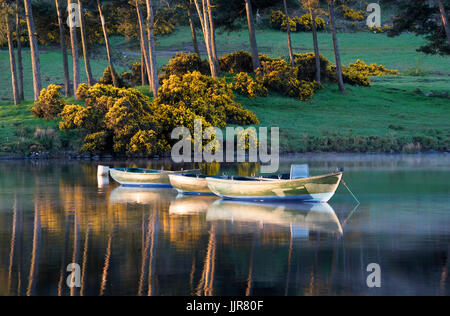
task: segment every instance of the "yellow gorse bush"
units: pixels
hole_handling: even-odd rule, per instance
[[[101,152],[108,151],[120,154],[145,155],[153,155],[169,152],[175,141],[171,139],[171,133],[177,127],[187,127],[193,134],[196,120],[200,120],[204,129],[212,126],[224,127],[228,124],[248,125],[260,123],[253,112],[245,109],[235,101],[231,84],[226,84],[225,79],[221,80],[203,75],[198,72],[190,72],[181,77],[174,75],[165,80],[160,89],[159,97],[154,102],[137,90],[133,89],[116,88],[112,86],[99,84],[89,87],[83,83],[75,94],[84,101],[85,105],[66,105],[60,115],[61,119],[60,130],[78,129],[85,134],[82,150],[90,152]],[[214,136],[211,135],[212,144],[208,146],[218,150],[218,142],[214,143]],[[203,145],[207,145],[206,140]]]
[[[384,33],[392,29],[392,27],[388,25],[384,25],[380,27],[372,26],[374,27],[369,27],[369,31],[376,33]]]
[[[365,18],[365,12],[361,11],[356,11],[353,9],[345,5],[342,7],[343,13],[345,18],[354,21],[363,21]]]
[[[232,52],[232,53],[222,56],[219,60],[221,71],[229,73],[239,73],[244,72],[249,73],[253,72],[253,66],[252,57],[250,53],[246,51],[241,50],[241,51]]]
[[[47,88],[42,90],[38,99],[34,104],[34,106],[31,111],[36,117],[43,118],[47,120],[56,118],[66,105],[66,101],[62,98],[60,92],[62,87],[58,85],[51,84]]]
[[[312,20],[310,14],[306,14],[300,17],[296,16],[289,18],[290,30],[293,32],[308,32],[312,30]],[[286,15],[281,11],[272,11],[270,22],[270,26],[275,29],[286,31],[287,29],[287,22]],[[315,18],[316,26],[317,30],[320,31],[325,29],[326,23],[322,17],[318,16]]]
[[[293,17],[293,21],[295,22],[297,31],[299,31],[308,32],[312,30],[312,20],[310,14],[306,14],[300,17]],[[316,15],[315,19],[316,27],[317,31],[321,31],[325,29],[326,24],[325,20],[321,17]]]
[[[382,65],[374,64],[367,65],[366,63],[358,59],[355,63],[350,63],[348,67],[344,66],[342,68],[344,82],[353,85],[370,86],[370,77],[373,76],[400,75],[397,70],[391,70],[386,68]],[[327,67],[328,77],[329,78],[334,81],[336,77],[336,69],[335,65],[331,65]]]
[[[154,31],[156,35],[168,35],[174,32],[175,28],[175,26],[164,18],[160,18],[156,20],[154,26]]]
[[[262,61],[262,65],[256,72],[257,79],[267,88],[282,94],[299,99],[303,101],[307,101],[312,98],[316,90],[322,87],[321,83],[299,80],[299,67],[291,67],[284,59],[273,59],[268,61]]]
[[[158,98],[155,101],[157,107],[162,104],[170,105],[174,107],[179,107],[183,106],[187,108],[197,115],[204,117],[206,121],[219,128],[225,127],[227,123],[243,125],[257,124],[258,120],[253,113],[243,108],[240,104],[236,102],[233,93],[232,84],[227,84],[225,79],[219,79],[204,75],[198,72],[189,72],[182,77],[172,76],[164,82],[160,89]]]
[[[160,68],[161,75],[160,76],[160,81],[162,82],[167,79],[172,75],[175,75],[181,77],[185,74],[189,72],[197,71],[205,75],[210,74],[210,69],[207,61],[200,58],[197,54],[187,53],[177,53],[176,56],[171,59],[167,65]]]
[[[262,83],[255,80],[246,72],[241,72],[234,77],[233,84],[233,90],[241,94],[250,98],[263,97],[268,96],[268,90],[264,87]]]
[[[399,73],[397,70],[393,70],[385,68],[385,66],[376,64],[372,64],[368,65],[365,62],[358,59],[355,63],[350,63],[348,68],[353,69],[361,73],[366,74],[369,76],[376,76],[395,75],[399,75]]]

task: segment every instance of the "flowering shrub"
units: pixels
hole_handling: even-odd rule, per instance
[[[316,66],[315,53],[305,53],[303,54],[294,54],[294,59],[295,65],[298,69],[298,80],[313,81],[316,79],[316,70],[317,72]],[[327,68],[330,63],[328,59],[321,55],[319,55],[320,60],[321,78],[325,78],[327,75]]]
[[[270,19],[270,24],[271,28],[277,29],[281,29],[283,23],[286,23],[286,15],[281,11],[272,11]]]
[[[77,96],[85,101],[85,105],[66,105],[60,115],[61,121],[59,125],[61,130],[79,129],[85,134],[82,150],[92,152],[102,152],[107,151],[121,154],[144,155],[150,155],[169,152],[174,142],[171,138],[172,131],[177,127],[187,127],[193,134],[196,120],[201,120],[205,129],[212,126],[225,127],[227,123],[245,125],[260,123],[254,113],[245,109],[235,101],[231,84],[226,84],[225,79],[221,80],[210,77],[197,72],[189,72],[181,77],[172,74],[161,86],[159,97],[153,102],[146,96],[134,89],[115,88],[114,86],[97,84],[91,88],[82,83],[77,92]],[[213,148],[218,149],[215,144]]]
[[[110,136],[108,132],[104,131],[101,132],[93,133],[87,135],[84,140],[84,144],[82,146],[81,151],[88,152],[95,152],[97,151],[102,152],[108,149],[108,144],[110,141]]]
[[[184,107],[190,110],[195,114],[203,117],[215,127],[225,127],[227,123],[244,125],[255,124],[259,124],[256,116],[251,112],[243,108],[240,104],[235,101],[232,88],[232,84],[227,84],[224,79],[218,79],[203,75],[198,72],[186,73],[183,77],[172,76],[167,80],[165,80],[159,91],[159,95],[155,103],[157,107],[164,104],[179,108]]]
[[[140,62],[135,62],[130,68],[130,72],[123,72],[121,76],[125,86],[128,87],[140,86],[142,83],[141,62],[139,61]],[[146,68],[145,71],[146,73]]]
[[[373,64],[369,65],[366,64],[362,61],[358,60],[354,63],[350,63],[348,67],[344,66],[342,68],[344,82],[353,85],[370,86],[370,76],[398,75],[400,73],[396,70],[391,70],[386,68],[382,65]],[[329,65],[327,68],[327,79],[331,81],[336,81],[336,65]]]
[[[189,23],[188,18],[186,14],[186,8],[185,6],[180,4],[176,4],[176,5],[169,7],[163,7],[157,10],[156,16],[160,19],[163,19],[169,22],[174,25],[178,26],[182,25],[186,25]]]
[[[156,20],[154,26],[154,31],[155,35],[168,35],[174,32],[175,28],[175,27],[172,23],[167,20],[163,18],[160,18]]]
[[[85,106],[77,105],[67,105],[61,113],[60,129],[64,130],[71,129],[80,129],[87,133],[82,150],[87,151],[113,151],[119,153],[126,153],[130,140],[139,130],[148,130],[157,125],[152,116],[153,108],[148,98],[135,89],[122,89],[100,84],[90,87],[81,84],[76,94],[85,100]]]
[[[388,25],[385,25],[381,27],[372,26],[374,27],[369,27],[369,31],[373,32],[374,33],[383,33],[388,31],[392,29],[392,27]]]
[[[234,77],[233,86],[233,90],[241,94],[250,98],[263,97],[268,96],[268,90],[259,82],[255,80],[249,75],[245,72],[242,72]]]
[[[300,17],[296,16],[289,19],[290,27],[291,32],[298,32],[302,31],[304,32],[308,32],[312,30],[312,20],[310,14],[306,14]],[[281,11],[273,11],[271,15],[270,26],[275,29],[286,31],[287,29],[287,22],[286,15]],[[315,18],[316,26],[317,30],[320,31],[325,29],[326,23],[324,19],[318,16]]]
[[[237,145],[239,149],[243,150],[256,149],[259,144],[258,137],[255,129],[253,128],[248,128],[250,129],[242,130],[238,130],[236,135],[237,141]]]
[[[303,101],[307,101],[311,99],[314,95],[316,91],[323,88],[322,84],[315,81],[311,82],[307,81],[301,81],[299,87],[299,92],[298,90],[299,98],[299,99]]]
[[[293,20],[295,19],[289,18],[289,24],[291,33],[292,32],[296,32],[298,31],[298,27],[296,21]],[[283,31],[287,31],[287,19],[285,18],[281,26],[281,30]]]
[[[344,16],[346,19],[354,21],[363,21],[365,18],[365,13],[362,11],[355,11],[351,8],[345,5],[342,8]]]
[[[47,88],[42,90],[38,99],[35,103],[31,111],[34,116],[48,120],[56,118],[63,109],[66,104],[65,100],[60,96],[61,86],[52,84],[47,87]]]
[[[310,14],[306,14],[300,17],[294,17],[293,20],[296,24],[296,30],[299,31],[308,32],[312,30],[312,20]],[[316,27],[317,31],[321,31],[325,29],[326,23],[324,19],[319,16],[315,16]]]
[[[99,81],[98,83],[105,85],[112,85],[113,83],[110,67],[108,66],[109,67],[105,68],[103,75]],[[122,79],[120,75],[115,71],[115,76],[117,80],[117,83],[119,87],[125,87],[125,84]]]
[[[299,71],[298,67],[294,67],[288,66],[288,64],[285,60],[279,59],[274,59],[271,61],[263,61],[261,68],[258,69],[256,74],[258,79],[263,83],[265,87],[288,96],[297,98],[303,101],[306,101],[312,98],[316,90],[322,87],[322,85],[318,83],[301,80],[298,79],[299,75]]]
[[[170,147],[166,140],[158,137],[160,135],[153,130],[144,130],[146,131],[139,130],[131,139],[129,144],[127,147],[127,152],[135,154],[161,153],[169,151]]]
[[[197,54],[193,54],[177,53],[178,54],[169,61],[168,65],[161,67],[160,71],[161,71],[160,81],[162,82],[167,79],[172,75],[175,75],[181,77],[189,72],[197,71],[203,74],[210,74],[210,69],[207,61],[201,59]]]
[[[373,64],[367,65],[365,62],[358,59],[355,63],[350,63],[348,68],[370,76],[378,76],[393,75],[397,75],[400,73],[396,70],[386,69],[383,65]]]
[[[223,56],[219,58],[219,62],[221,71],[229,73],[242,73],[240,72],[253,73],[253,65],[252,58],[251,54],[246,51],[238,51]]]
[[[367,74],[359,72],[355,69],[350,68],[343,66],[342,67],[342,74],[344,82],[345,83],[353,85],[366,86],[370,86],[370,78]],[[336,75],[337,77],[336,70],[336,66],[334,65],[329,65],[327,68],[327,77],[329,81],[336,82]]]

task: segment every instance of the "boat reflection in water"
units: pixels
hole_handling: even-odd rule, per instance
[[[141,204],[149,204],[160,201],[169,201],[175,199],[177,192],[171,189],[155,188],[150,188],[128,187],[120,186],[115,189],[111,192],[109,200],[111,204],[124,204],[128,203]]]
[[[170,203],[169,212],[170,216],[179,215],[195,215],[205,213],[211,205],[215,202],[219,200],[219,197],[213,196],[195,196],[183,195],[179,194],[176,199]]]
[[[326,203],[269,203],[237,202],[233,201],[219,200],[209,207],[207,214],[207,221],[226,221],[248,223],[255,223],[262,227],[266,225],[274,225],[280,227],[287,227],[291,229],[291,236],[294,238],[308,239],[310,233],[324,233],[332,235],[339,238],[343,235],[343,230],[339,220],[332,207]]]

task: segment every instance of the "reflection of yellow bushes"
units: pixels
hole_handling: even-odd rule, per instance
[[[206,234],[206,228],[203,223],[205,219],[203,215],[177,216],[170,216],[168,212],[160,212],[160,225],[162,232],[168,235],[170,241],[176,249],[183,250],[196,249],[203,235]]]
[[[202,173],[204,174],[211,175],[218,175],[220,171],[220,163],[218,162],[213,162],[209,163],[200,163],[199,162],[198,167],[202,169]]]
[[[260,164],[258,163],[242,162],[244,163],[239,163],[237,168],[238,168],[237,172],[238,176],[245,176],[249,177],[252,176],[256,176],[258,173],[260,168]]]

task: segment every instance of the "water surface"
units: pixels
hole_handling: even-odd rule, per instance
[[[385,156],[355,155],[307,155],[283,159],[280,172],[289,172],[290,163],[309,163],[313,174],[322,174],[345,166],[345,179],[362,204],[355,210],[356,203],[342,185],[329,204],[320,205],[302,204],[262,204],[226,202],[213,197],[179,197],[173,189],[129,189],[120,187],[114,183],[98,183],[96,173],[97,163],[86,161],[59,162],[55,161],[0,161],[0,295],[330,295],[450,295],[449,276],[450,256],[450,155]],[[220,174],[253,175],[258,173],[258,166],[253,164],[203,166],[206,172]],[[81,289],[71,289],[66,286],[67,266],[70,262],[80,265]],[[372,262],[381,266],[382,287],[377,289],[368,288],[366,281],[369,274],[367,267]],[[177,168],[166,161],[131,161],[127,162],[105,162],[116,167],[127,166]]]

